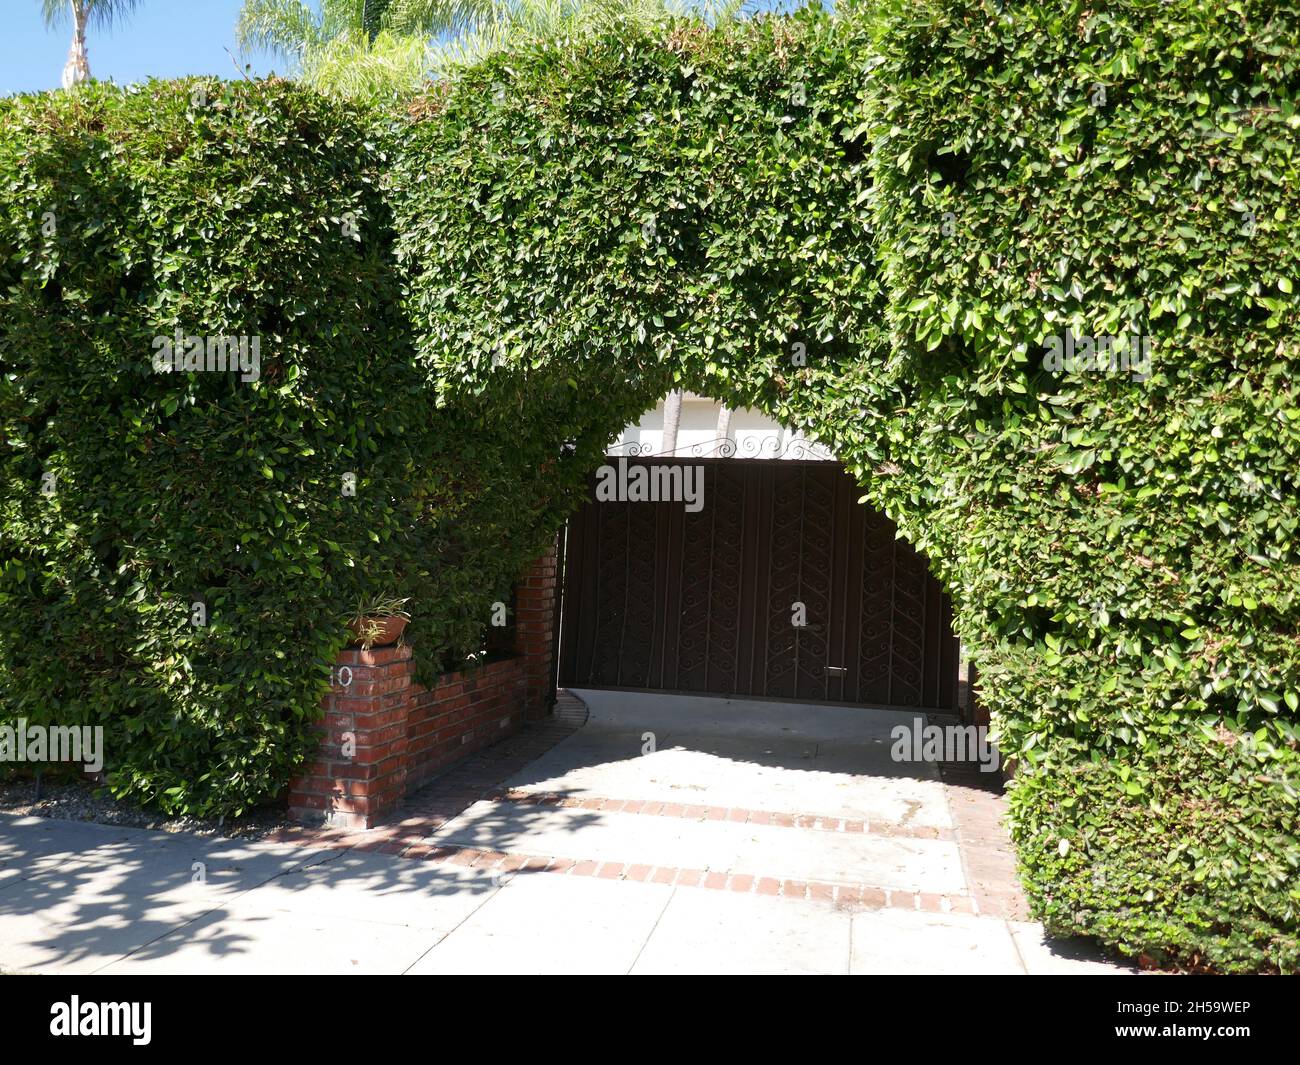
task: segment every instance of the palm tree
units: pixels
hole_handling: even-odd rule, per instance
[[[138,0],[42,0],[42,16],[47,26],[53,28],[62,25],[70,14],[73,28],[73,37],[62,76],[62,85],[66,89],[89,80],[90,74],[86,44],[86,31],[89,24],[105,28],[137,6]]]
[[[426,78],[509,47],[526,38],[555,36],[599,28],[621,18],[646,24],[676,15],[694,14],[716,21],[736,16],[744,0],[321,0],[315,4],[302,0],[244,0],[236,29],[242,46],[264,48],[288,57],[302,80],[318,89],[353,96],[381,97],[416,93]]]
[[[671,455],[676,451],[679,432],[683,395],[682,390],[673,390],[667,395],[664,406],[664,421],[661,445],[661,452],[665,455]]]
[[[733,410],[726,404],[720,403],[718,409],[715,437],[715,454],[724,457],[727,453],[727,447],[730,435],[730,428]]]
[[[242,48],[258,47],[288,58],[300,79],[318,89],[335,91],[348,96],[381,96],[400,95],[418,90],[426,64],[427,45],[419,33],[391,30],[393,0],[321,0],[317,5],[301,0],[244,0],[237,22],[237,35]]]

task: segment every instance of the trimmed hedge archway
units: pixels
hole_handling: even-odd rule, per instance
[[[1188,3],[1111,5],[1100,15],[1074,3],[876,5],[838,21],[810,13],[711,32],[685,26],[661,41],[614,39],[491,61],[419,106],[398,155],[395,208],[419,350],[444,396],[472,403],[511,439],[544,439],[585,473],[611,436],[672,386],[756,408],[830,446],[950,589],[1004,749],[1021,765],[1012,793],[1013,830],[1035,911],[1056,931],[1092,933],[1128,951],[1233,969],[1300,965],[1295,724],[1300,678],[1296,475],[1300,428],[1292,382],[1300,318],[1290,292],[1300,268],[1291,226],[1297,210],[1295,15],[1255,2],[1230,15]]]

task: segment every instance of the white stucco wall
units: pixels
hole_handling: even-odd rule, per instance
[[[736,410],[732,413],[726,445],[721,444],[716,431],[720,404],[711,399],[688,393],[683,398],[676,449],[673,454],[687,457],[732,456],[740,458],[765,458],[833,460],[833,455],[822,446],[808,442],[801,434],[792,431],[753,409]],[[660,402],[655,408],[645,413],[638,423],[626,427],[607,452],[612,455],[663,455],[664,401]]]

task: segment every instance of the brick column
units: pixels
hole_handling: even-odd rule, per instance
[[[524,660],[525,689],[524,694],[524,712],[526,720],[536,720],[546,717],[554,700],[554,689],[552,679],[552,658],[554,631],[554,615],[558,584],[556,548],[553,542],[547,552],[534,562],[517,586],[516,603],[516,651]]]
[[[354,829],[371,828],[396,806],[405,793],[408,715],[413,667],[411,648],[405,645],[368,649],[346,648],[336,661],[333,687],[324,700],[325,716],[321,746],[314,761],[305,765],[290,783],[290,814],[301,821],[323,821],[331,826]]]

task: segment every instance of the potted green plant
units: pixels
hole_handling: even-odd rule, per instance
[[[377,646],[386,646],[399,642],[411,616],[404,608],[410,598],[381,597],[361,602],[347,624],[352,635],[347,646],[368,649]]]

